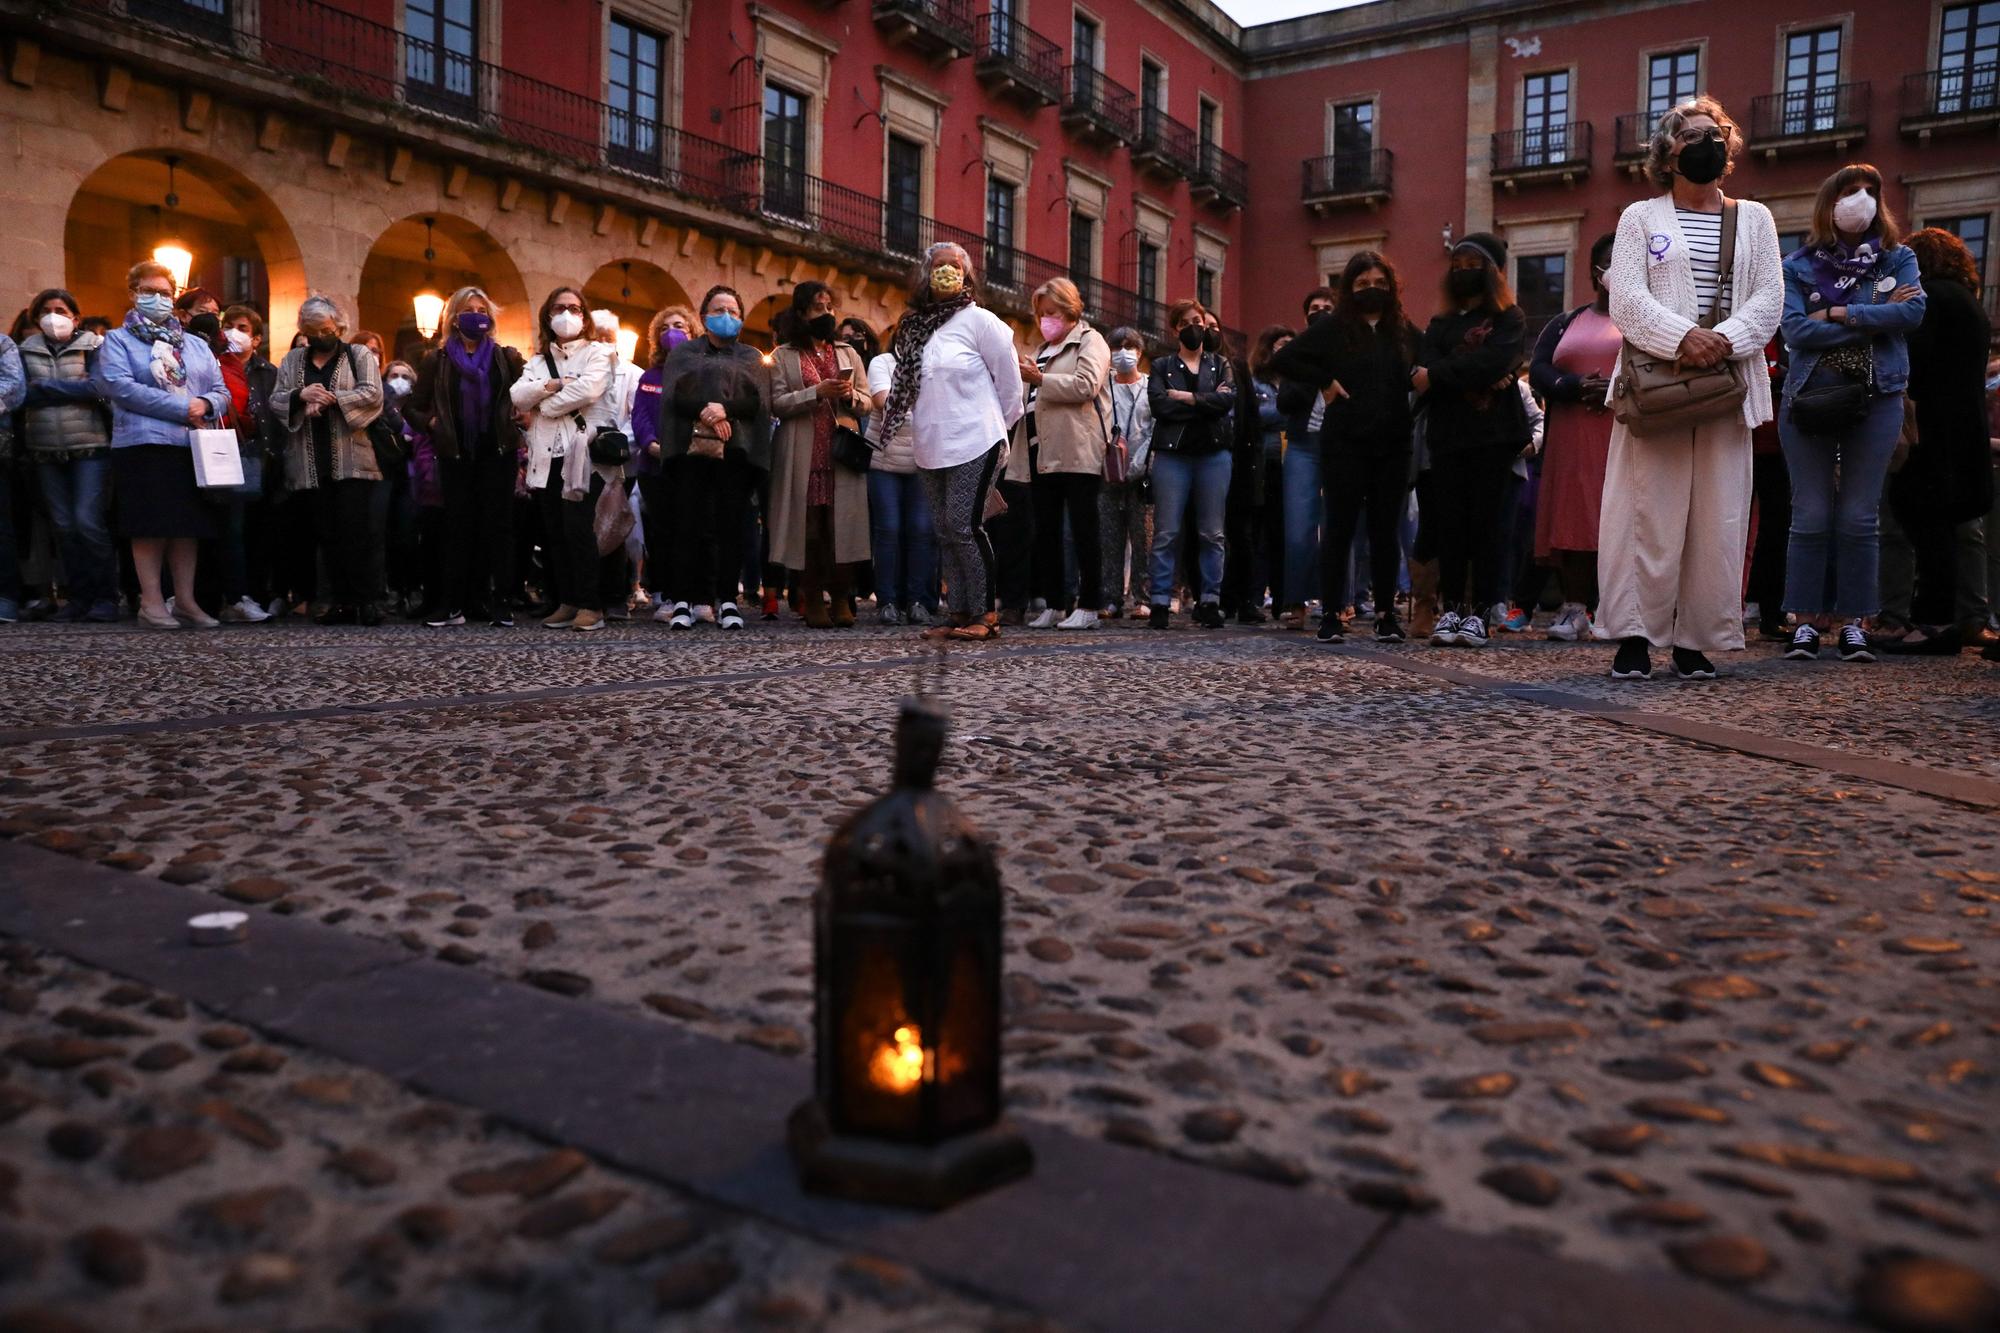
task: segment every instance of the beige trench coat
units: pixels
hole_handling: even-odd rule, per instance
[[[805,384],[799,351],[782,345],[773,354],[771,407],[780,421],[773,438],[771,504],[769,529],[770,561],[796,571],[806,567],[806,512],[813,437],[813,407],[817,401],[815,389]],[[836,562],[844,564],[870,560],[869,519],[866,475],[837,466],[833,468],[833,528]],[[841,367],[853,370],[853,396],[845,405],[845,423],[855,427],[857,414],[867,411],[868,401],[865,369],[858,354],[845,344],[835,344]]]
[[[1038,433],[1037,468],[1042,473],[1102,474],[1108,425],[1111,420],[1110,353],[1106,339],[1086,321],[1080,319],[1068,332],[1044,368],[1043,379],[1036,395],[1035,418]],[[1006,472],[1007,481],[1030,481],[1024,425],[1018,429]]]

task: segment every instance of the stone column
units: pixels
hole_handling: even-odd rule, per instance
[[[1491,136],[1497,129],[1498,77],[1498,43],[1497,24],[1479,24],[1468,27],[1467,137],[1465,167],[1466,192],[1464,208],[1465,232],[1489,231],[1493,224],[1493,203],[1491,173]]]

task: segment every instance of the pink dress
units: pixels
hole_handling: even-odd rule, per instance
[[[1614,417],[1608,409],[1587,407],[1579,402],[1550,401],[1547,408],[1543,465],[1536,517],[1535,555],[1543,560],[1556,551],[1595,552],[1598,546],[1599,517]],[[1582,376],[1610,376],[1623,340],[1612,319],[1589,306],[1567,325],[1552,358],[1557,369]]]

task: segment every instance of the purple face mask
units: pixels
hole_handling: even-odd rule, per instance
[[[687,332],[679,327],[669,326],[662,332],[662,342],[671,351],[687,341],[689,336]]]
[[[455,327],[460,334],[469,339],[478,339],[484,337],[492,329],[493,321],[491,315],[481,312],[468,310],[459,312],[455,320]]]

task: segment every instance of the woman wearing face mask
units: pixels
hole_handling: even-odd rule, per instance
[[[1119,327],[1108,338],[1112,373],[1110,413],[1113,434],[1123,440],[1127,451],[1126,481],[1106,481],[1099,491],[1099,545],[1103,566],[1104,617],[1115,618],[1129,612],[1136,617],[1149,604],[1148,585],[1152,530],[1150,450],[1154,424],[1149,403],[1147,379],[1140,369],[1146,340],[1135,328]]]
[[[676,304],[655,313],[648,327],[648,344],[652,349],[652,361],[634,388],[631,432],[634,454],[632,469],[640,495],[644,549],[643,585],[651,595],[655,622],[670,623],[674,607],[665,590],[672,584],[669,530],[669,497],[664,474],[660,436],[661,392],[664,368],[673,351],[689,340],[691,327],[697,327],[693,310]]]
[[[67,599],[54,618],[113,624],[118,618],[116,557],[108,524],[110,415],[91,378],[103,339],[79,328],[76,298],[63,289],[50,289],[37,294],[27,311],[36,331],[22,340],[18,349],[25,380],[22,444],[37,469],[39,483],[60,545],[67,582]]]
[[[257,354],[262,320],[246,306],[232,306],[219,317],[204,312],[189,319],[187,329],[208,336],[232,399],[228,422],[237,432],[244,485],[223,499],[223,531],[215,546],[214,577],[219,591],[219,619],[229,623],[260,623],[271,618],[254,591],[261,581],[253,577],[252,528],[258,526],[261,540],[266,476],[265,442],[269,417],[268,401],[276,379],[276,367]]]
[[[437,460],[439,491],[443,502],[444,575],[441,588],[430,590],[433,614],[425,623],[435,628],[465,625],[467,618],[489,618],[496,627],[512,627],[512,594],[518,586],[513,551],[513,508],[520,436],[510,392],[524,368],[518,351],[498,344],[492,335],[497,308],[481,288],[470,286],[456,290],[444,306],[440,346],[423,354],[414,389],[401,408],[408,424],[428,437]]]
[[[1169,308],[1167,321],[1179,345],[1176,354],[1154,359],[1148,385],[1149,404],[1155,422],[1152,446],[1155,528],[1149,582],[1151,629],[1169,629],[1171,598],[1186,512],[1193,502],[1198,553],[1199,600],[1193,618],[1202,628],[1222,629],[1226,621],[1220,606],[1225,554],[1225,521],[1232,466],[1230,416],[1236,404],[1237,388],[1231,366],[1218,352],[1208,349],[1206,314],[1198,302],[1182,298]]]
[[[802,613],[810,628],[850,627],[854,624],[853,565],[869,558],[866,475],[834,464],[831,445],[837,425],[859,431],[859,414],[868,408],[865,368],[852,348],[836,340],[838,321],[832,288],[811,279],[795,287],[782,342],[773,355],[772,406],[780,423],[774,443],[770,524],[770,560],[798,573]]]
[[[421,505],[415,493],[412,470],[414,438],[403,409],[415,387],[416,371],[406,362],[396,360],[383,366],[384,405],[383,418],[398,442],[396,465],[385,477],[387,497],[387,580],[396,615],[405,618],[423,618],[424,566],[421,538]]]
[[[737,586],[746,508],[760,477],[771,465],[770,421],[772,414],[770,372],[758,350],[741,341],[743,300],[734,289],[719,284],[704,294],[699,311],[702,333],[677,347],[662,367],[657,436],[667,508],[663,521],[673,546],[663,604],[671,630],[694,629],[693,606],[710,605],[722,630],[743,629]]]
[[[200,610],[194,591],[198,540],[216,535],[215,512],[195,484],[189,430],[212,427],[229,407],[229,395],[212,352],[200,338],[189,338],[173,314],[173,274],[164,264],[143,260],[127,274],[134,308],[101,345],[92,378],[101,396],[112,404],[111,457],[119,531],[129,538],[141,592],[140,622],[152,629],[175,629],[182,621],[204,629],[220,624]],[[163,565],[170,565],[178,603],[170,613],[161,584]]]
[[[1551,321],[1538,338],[1529,381],[1547,404],[1541,483],[1536,505],[1534,551],[1537,561],[1555,564],[1565,601],[1548,637],[1560,641],[1587,641],[1592,637],[1591,608],[1596,604],[1596,553],[1605,476],[1613,420],[1605,395],[1623,339],[1609,315],[1609,293],[1604,284],[1616,237],[1605,233],[1592,245],[1590,273],[1596,300]]]
[[[613,420],[603,404],[611,384],[615,348],[587,336],[589,325],[581,289],[561,285],[549,293],[539,310],[539,353],[526,363],[510,392],[514,408],[526,417],[527,487],[535,499],[558,607],[543,623],[546,627],[586,632],[601,629],[604,619],[594,521],[595,503],[607,480],[588,458],[588,441],[596,428]]]
[[[1821,185],[1805,245],[1784,260],[1783,336],[1790,356],[1778,426],[1792,484],[1792,528],[1787,551],[1785,609],[1800,619],[1785,657],[1805,661],[1819,656],[1821,635],[1839,621],[1838,657],[1858,663],[1875,659],[1861,622],[1879,611],[1879,507],[1890,460],[1903,427],[1904,396],[1911,373],[1907,337],[1920,325],[1926,305],[1915,254],[1900,243],[1900,228],[1880,199],[1882,180],[1874,166],[1854,163],[1835,172]],[[1829,406],[1828,396],[1842,394],[1846,400]],[[1830,564],[1834,599],[1827,604]]]
[[[1010,330],[998,317],[978,305],[967,253],[953,242],[932,244],[914,276],[906,313],[898,324],[892,348],[896,360],[879,432],[892,439],[907,420],[911,425],[914,457],[926,486],[938,538],[949,603],[947,623],[924,630],[924,638],[979,642],[998,638],[998,617],[994,610],[994,551],[985,526],[990,491],[1004,459],[1007,435],[1023,413],[1022,380]]]
[[[1425,526],[1435,535],[1442,605],[1446,608],[1432,632],[1432,644],[1484,647],[1489,637],[1483,611],[1503,596],[1501,535],[1512,465],[1531,438],[1515,376],[1525,357],[1525,318],[1505,279],[1507,243],[1488,233],[1473,233],[1454,246],[1443,288],[1445,311],[1434,317],[1423,335],[1419,367],[1411,373],[1411,384],[1428,402],[1427,442],[1431,461]]]
[[[884,352],[868,361],[868,384],[873,411],[867,428],[876,451],[868,476],[871,544],[881,624],[930,626],[937,612],[937,542],[928,493],[916,463],[911,422],[906,417],[892,439],[880,439],[882,412],[893,386],[896,358],[893,352]]]
[[[1032,305],[1043,340],[1033,359],[1021,358],[1020,372],[1027,389],[1027,408],[1020,439],[1008,462],[1008,480],[1030,482],[1035,534],[1032,564],[1035,603],[1028,628],[1085,630],[1097,627],[1102,599],[1097,503],[1103,475],[1105,442],[1110,430],[1109,346],[1084,317],[1081,295],[1073,282],[1059,277],[1043,284],[1033,295]],[[1058,608],[1066,604],[1064,521],[1066,516],[1079,577],[1080,595],[1067,614]]]
[[[1716,100],[1700,96],[1663,114],[1650,141],[1645,172],[1662,193],[1623,210],[1606,279],[1610,317],[1628,343],[1653,357],[1673,357],[1686,369],[1739,363],[1748,387],[1740,410],[1680,426],[1613,425],[1598,534],[1599,628],[1621,644],[1611,669],[1614,679],[1643,680],[1651,675],[1650,646],[1672,646],[1675,672],[1684,679],[1710,679],[1716,674],[1708,652],[1743,648],[1743,577],[1752,481],[1751,430],[1771,417],[1771,393],[1762,357],[1783,309],[1784,285],[1771,213],[1760,203],[1736,200],[1732,271],[1722,272],[1723,179],[1742,145],[1742,135]],[[1607,394],[1617,402],[1619,371]]]
[[[306,347],[289,352],[279,369],[268,409],[285,424],[288,434],[287,485],[295,493],[311,493],[314,524],[330,583],[327,609],[316,619],[319,624],[380,625],[384,587],[384,521],[382,470],[367,428],[382,414],[383,392],[378,368],[371,353],[344,340],[344,321],[337,306],[327,297],[313,296],[299,306],[298,324],[307,337]]]
[[[1323,642],[1344,642],[1341,610],[1347,601],[1349,556],[1357,527],[1365,513],[1375,600],[1374,634],[1377,642],[1402,642],[1405,634],[1394,613],[1401,552],[1398,528],[1409,486],[1413,425],[1407,390],[1418,353],[1419,334],[1404,314],[1397,271],[1381,253],[1364,251],[1352,256],[1343,270],[1335,312],[1313,322],[1275,356],[1273,366],[1294,387],[1285,404],[1297,417],[1300,400],[1324,406],[1318,453],[1327,516],[1320,551],[1320,587],[1324,602],[1318,637]]]

